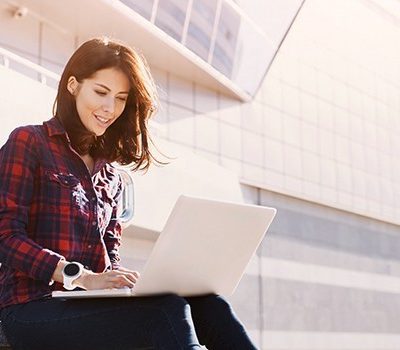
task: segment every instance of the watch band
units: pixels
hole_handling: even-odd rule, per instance
[[[73,282],[82,275],[84,269],[83,265],[77,262],[70,262],[65,265],[62,271],[63,279],[63,284],[64,288],[68,290],[72,290],[76,288],[76,286],[73,286]]]

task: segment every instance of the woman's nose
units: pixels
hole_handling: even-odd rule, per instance
[[[103,106],[103,110],[106,112],[110,113],[114,113],[115,105],[115,103],[114,98],[107,98],[104,102]]]

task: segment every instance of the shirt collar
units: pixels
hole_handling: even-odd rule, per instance
[[[65,135],[69,142],[69,138],[65,129],[61,122],[58,118],[54,117],[49,120],[44,122],[43,124],[46,126],[48,134],[51,138],[51,136],[61,135]]]
[[[50,137],[58,135],[65,135],[66,139],[70,144],[70,140],[68,135],[63,125],[59,119],[55,117],[54,117],[49,120],[42,123],[46,126],[48,134]],[[94,168],[93,175],[100,171],[104,166],[107,162],[106,160],[102,159],[96,159],[95,162]]]

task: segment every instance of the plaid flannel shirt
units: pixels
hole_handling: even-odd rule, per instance
[[[117,204],[122,192],[122,182],[118,171],[104,160],[97,160],[91,176],[84,162],[72,148],[64,128],[58,119],[53,118],[42,125],[26,126],[15,129],[10,135],[8,140],[0,151],[0,309],[6,306],[26,302],[48,296],[52,290],[63,289],[60,283],[51,284],[51,278],[60,258],[80,262],[88,269],[97,272],[118,268],[120,259],[118,251],[121,237],[121,227],[118,221]]]

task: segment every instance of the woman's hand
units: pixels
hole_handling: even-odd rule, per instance
[[[113,270],[101,273],[95,273],[84,268],[82,275],[73,282],[74,286],[89,290],[100,289],[121,288],[126,287],[133,288],[135,284],[140,276],[139,272],[130,270],[121,266],[118,270]],[[62,275],[63,268],[69,263],[64,259],[60,259],[52,276],[52,280],[63,283],[63,273]]]
[[[120,267],[118,270],[113,270],[101,273],[96,273],[86,270],[84,270],[83,274],[78,278],[74,281],[73,285],[88,290],[99,289],[122,288],[124,287],[133,288],[135,284],[140,276],[139,272]]]

